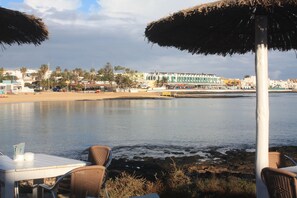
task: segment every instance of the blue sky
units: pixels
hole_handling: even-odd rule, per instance
[[[157,71],[209,73],[224,77],[241,78],[245,75],[255,75],[254,67],[254,54],[237,55],[224,57],[213,55],[208,56],[200,55],[194,55],[172,48],[162,48],[157,45],[151,45],[144,36],[144,31],[147,24],[152,21],[168,15],[179,10],[203,3],[210,2],[210,0],[88,0],[0,0],[0,6],[32,14],[41,18],[46,24],[49,30],[49,40],[43,42],[40,46],[28,45],[16,46],[18,45],[6,46],[5,50],[0,51],[0,66],[9,69],[17,69],[24,66],[28,68],[34,68],[38,69],[42,64],[50,64],[50,68],[55,69],[58,65],[62,68],[73,69],[77,67],[81,67],[87,70],[91,68],[99,69],[109,62],[114,66],[119,65],[125,66],[140,71],[146,72]],[[269,75],[271,79],[280,79],[297,78],[297,60],[296,53],[292,51],[284,53],[271,51],[269,53]]]

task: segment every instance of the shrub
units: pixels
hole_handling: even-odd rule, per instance
[[[109,179],[106,183],[106,187],[110,198],[119,198],[119,197],[123,198],[127,198],[133,196],[138,196],[147,194],[155,192],[155,193],[161,191],[163,187],[160,181],[158,179],[155,183],[151,182],[150,182],[143,178],[139,178],[134,175],[130,175],[124,172],[119,176],[114,179]]]

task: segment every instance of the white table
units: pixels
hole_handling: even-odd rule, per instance
[[[35,154],[33,161],[20,161],[16,162],[7,156],[0,156],[0,181],[4,182],[4,187],[1,191],[1,197],[6,198],[14,198],[14,188],[15,182],[23,180],[39,179],[43,178],[54,177],[62,175],[66,173],[75,168],[81,167],[86,165],[86,162],[81,161],[67,158],[50,155],[44,154]]]

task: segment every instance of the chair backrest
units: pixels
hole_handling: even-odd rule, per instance
[[[295,174],[291,172],[279,169],[267,167],[263,169],[262,170],[262,177],[265,184],[266,184],[269,195],[270,198],[296,198],[296,174]]]
[[[99,197],[101,188],[103,183],[103,179],[105,174],[105,167],[99,165],[96,165],[92,166],[88,166],[77,168],[72,171],[71,172],[71,198],[80,198],[90,196],[95,197]]]
[[[94,165],[99,165],[107,167],[108,164],[109,166],[109,161],[111,157],[111,148],[107,146],[96,145],[89,147],[88,161],[92,163]]]
[[[283,155],[279,152],[269,152],[269,167],[274,168],[280,168],[285,166],[284,162],[285,160]]]

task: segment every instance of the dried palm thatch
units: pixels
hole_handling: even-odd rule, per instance
[[[0,7],[0,43],[2,46],[5,44],[11,45],[15,43],[19,45],[27,43],[32,43],[38,46],[43,41],[48,38],[48,31],[45,25],[41,20],[42,19],[37,18],[32,15],[28,15],[20,12],[19,11],[15,11]]]
[[[268,48],[276,50],[285,51],[292,49],[297,49],[297,0],[223,0],[216,2],[205,4],[182,10],[167,17],[151,23],[146,27],[145,34],[149,41],[164,46],[175,47],[181,50],[187,50],[193,54],[218,54],[224,56],[228,54],[244,54],[255,50],[255,15],[267,15],[268,19]]]

